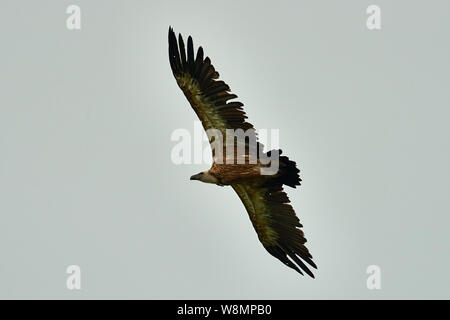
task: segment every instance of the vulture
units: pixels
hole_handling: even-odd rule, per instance
[[[301,224],[284,189],[284,185],[294,188],[300,184],[299,170],[295,162],[284,156],[279,156],[282,150],[274,150],[264,153],[261,142],[251,143],[258,140],[253,125],[246,121],[247,117],[243,109],[243,104],[234,100],[237,96],[231,93],[228,85],[220,79],[209,57],[204,57],[203,47],[199,47],[195,56],[192,36],[187,37],[187,46],[180,33],[177,37],[170,26],[168,36],[170,66],[177,83],[200,120],[205,131],[217,130],[224,138],[230,130],[242,130],[249,133],[241,143],[244,148],[239,148],[239,143],[233,138],[232,152],[217,152],[217,144],[214,144],[213,163],[210,169],[192,176],[189,180],[197,180],[222,186],[231,186],[238,195],[244,206],[260,241],[266,250],[284,264],[302,275],[305,273],[314,278],[310,268],[318,268],[312,260],[312,256],[305,245],[306,241]],[[270,174],[262,174],[262,169],[269,165],[261,160],[272,156],[275,151],[278,155],[277,170]],[[229,161],[230,153],[233,160],[240,158],[245,161]],[[222,144],[223,148],[230,147],[230,142]],[[210,137],[209,141],[212,146],[215,139]],[[255,161],[250,161],[253,155]]]

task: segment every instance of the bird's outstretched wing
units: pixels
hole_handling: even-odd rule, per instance
[[[224,81],[218,80],[219,74],[211,63],[209,57],[204,58],[203,48],[199,46],[196,56],[194,56],[194,48],[191,36],[188,37],[187,44],[187,51],[181,33],[177,38],[172,28],[169,28],[169,55],[170,65],[175,79],[196,113],[206,131],[210,129],[220,130],[222,137],[226,137],[226,129],[241,129],[249,134],[249,139],[257,140],[253,125],[246,121],[247,117],[243,109],[243,103],[236,101],[229,101],[238,97],[234,94],[230,93],[230,88]]]
[[[247,211],[260,241],[268,252],[286,265],[294,269],[303,275],[302,271],[306,272],[310,277],[314,278],[313,274],[308,268],[304,262],[317,269],[316,264],[312,261],[312,257],[305,245],[306,241],[303,231],[300,229],[302,226],[291,205],[287,194],[284,192],[282,184],[274,183],[269,180],[265,184],[254,183],[239,184],[231,185],[239,196]]]

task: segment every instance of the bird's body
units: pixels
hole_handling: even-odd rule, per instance
[[[265,159],[281,154],[281,150],[274,150],[264,153],[251,124],[246,121],[247,116],[242,108],[243,104],[232,100],[238,96],[230,93],[229,87],[222,80],[217,80],[219,76],[208,57],[203,58],[203,47],[199,47],[196,57],[194,53],[192,38],[188,37],[187,52],[181,34],[177,40],[172,28],[169,28],[169,58],[172,71],[179,86],[199,118],[210,139],[213,150],[213,164],[209,170],[192,176],[190,180],[197,180],[222,186],[231,186],[239,196],[246,209],[260,241],[268,252],[285,264],[302,274],[302,270],[312,277],[314,276],[304,262],[316,269],[311,255],[305,245],[306,241],[298,219],[283,188],[284,184],[294,188],[301,182],[296,164],[285,156],[276,156],[277,170],[270,174],[263,174],[264,169],[268,169],[270,165]],[[225,138],[229,136],[229,130],[245,131],[246,137],[236,143],[234,137],[231,143]]]
[[[260,164],[236,164],[232,163],[228,164],[221,164],[213,163],[212,167],[207,171],[212,175],[217,178],[220,184],[225,185],[231,185],[245,181],[254,181],[263,180],[265,176],[261,176],[260,171]]]

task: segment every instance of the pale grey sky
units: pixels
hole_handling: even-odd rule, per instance
[[[450,222],[449,73],[450,3],[446,1],[261,1],[81,1],[3,1],[0,5],[1,70],[0,75],[0,217],[0,298],[87,298],[188,299],[450,298],[450,236],[447,229]],[[195,46],[202,45],[221,76],[240,98],[255,128],[280,128],[280,144],[285,154],[299,163],[303,184],[300,188],[287,190],[307,237],[309,248],[317,264],[316,279],[303,278],[268,254],[259,242],[242,204],[233,190],[189,181],[189,176],[209,167],[205,165],[174,165],[170,159],[172,131],[180,127],[192,130],[197,119],[172,76],[167,55],[167,32],[169,24],[185,36],[192,34]],[[82,30],[67,31],[65,10],[69,4],[79,4],[82,14]],[[66,267],[73,264],[82,267],[82,290],[73,292],[66,288]],[[366,28],[366,7],[372,3],[381,6],[382,30],[370,31]],[[382,290],[366,289],[366,267],[377,264],[381,269]]]

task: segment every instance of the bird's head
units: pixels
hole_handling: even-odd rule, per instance
[[[201,172],[190,177],[190,180],[198,180],[202,182],[207,183],[217,184],[219,183],[218,179],[211,174],[207,171],[203,171],[205,172]]]

